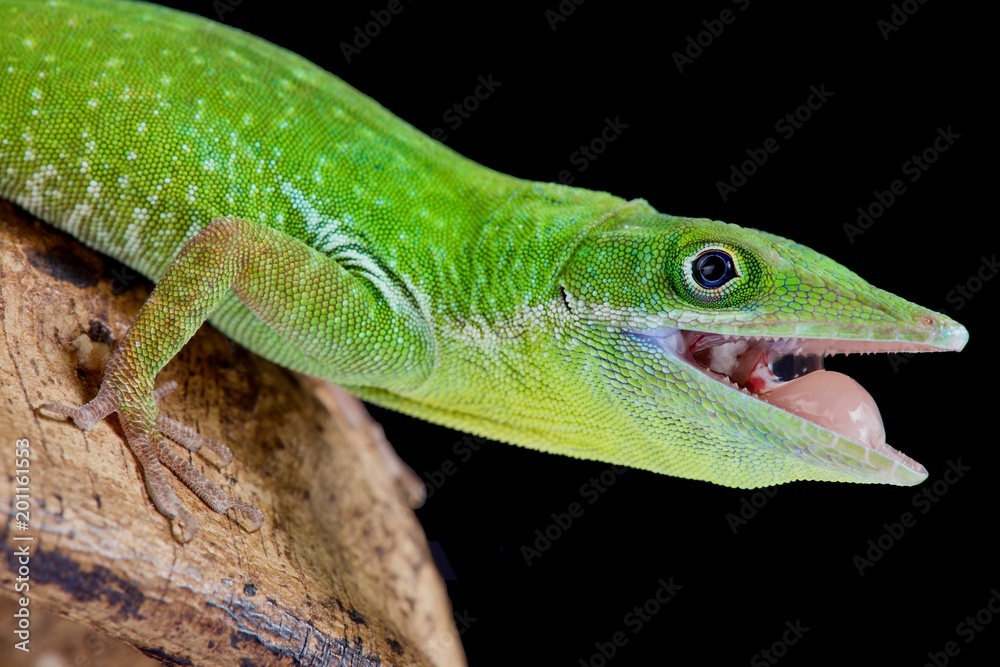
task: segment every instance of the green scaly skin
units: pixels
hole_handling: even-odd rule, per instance
[[[202,440],[159,416],[152,391],[155,375],[207,319],[229,337],[278,364],[341,384],[364,399],[445,425],[530,448],[744,488],[808,479],[916,484],[927,476],[920,465],[894,451],[869,448],[714,380],[671,352],[668,334],[675,328],[731,335],[827,339],[827,351],[919,351],[961,349],[968,335],[955,321],[873,287],[839,264],[795,242],[721,222],[664,215],[640,200],[629,202],[605,193],[517,179],[477,165],[425,136],[340,80],[292,53],[241,32],[163,7],[106,0],[49,3],[4,0],[0,13],[0,195],[159,283],[114,355],[98,397],[81,409],[53,407],[87,429],[114,410],[143,466],[150,495],[183,541],[194,535],[194,521],[175,497],[159,464],[165,464],[217,511],[233,510],[249,530],[260,525],[259,511],[226,496],[165,446],[161,432],[195,450]],[[692,260],[708,246],[731,254],[739,276],[719,289],[705,290],[692,279]]]

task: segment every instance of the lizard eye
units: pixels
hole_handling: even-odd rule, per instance
[[[712,249],[701,253],[695,259],[692,266],[692,273],[695,280],[701,287],[708,289],[715,289],[722,286],[737,276],[731,255],[721,250]]]
[[[680,246],[676,253],[677,261],[672,264],[671,278],[677,295],[692,304],[712,309],[740,307],[758,296],[767,279],[767,271],[755,253],[749,249],[741,246],[712,239],[698,239]]]

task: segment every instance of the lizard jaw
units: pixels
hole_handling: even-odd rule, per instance
[[[729,335],[664,327],[650,334],[665,351],[716,382],[813,423],[897,464],[894,468],[905,468],[884,481],[912,486],[926,478],[928,472],[921,464],[886,443],[882,420],[875,402],[867,391],[847,375],[823,370],[823,359],[833,354],[911,352],[961,350],[967,339],[966,332],[952,332],[931,342],[861,341],[833,339]]]

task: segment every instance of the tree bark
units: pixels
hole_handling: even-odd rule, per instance
[[[46,400],[80,405],[94,395],[99,384],[102,342],[121,339],[151,287],[128,269],[93,252],[6,202],[0,202],[0,481],[0,508],[7,519],[0,529],[0,593],[16,600],[27,598],[29,612],[45,608],[130,645],[163,663],[185,665],[465,665],[447,597],[421,528],[405,499],[407,477],[379,443],[379,433],[329,386],[305,380],[252,355],[206,325],[159,376],[158,383],[175,380],[180,389],[160,402],[165,413],[232,447],[236,461],[220,471],[178,448],[230,494],[260,506],[266,518],[262,530],[247,534],[229,517],[211,512],[178,481],[175,488],[200,522],[197,537],[183,546],[172,539],[168,522],[156,511],[146,493],[141,474],[114,418],[88,432],[34,410]],[[28,485],[16,469],[16,441],[29,442]],[[1,657],[19,640],[5,630]],[[25,546],[29,552],[26,578],[19,559]],[[27,505],[30,517],[16,514]]]

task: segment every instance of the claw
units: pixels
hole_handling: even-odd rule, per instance
[[[233,503],[227,511],[227,515],[238,523],[242,528],[248,532],[255,532],[260,529],[263,523],[263,513],[255,506],[236,499],[231,499]]]
[[[106,382],[93,400],[79,407],[55,403],[45,403],[38,408],[55,415],[71,418],[81,430],[88,431],[113,412],[117,412],[130,449],[137,458],[144,473],[147,491],[158,511],[170,520],[172,536],[180,543],[190,542],[197,534],[197,520],[184,507],[168,482],[163,467],[167,468],[208,506],[219,514],[227,514],[249,533],[259,530],[263,523],[263,514],[257,507],[228,495],[188,461],[178,456],[165,443],[166,437],[192,452],[196,452],[217,467],[228,465],[234,459],[231,450],[223,443],[206,438],[190,427],[156,412],[151,415],[140,407],[141,401],[130,401],[127,407],[115,396]],[[154,403],[173,392],[178,383],[171,381],[152,391]]]
[[[99,392],[97,397],[82,406],[72,406],[58,403],[46,402],[38,408],[60,416],[69,417],[79,429],[86,431],[90,430],[115,410],[113,403],[107,396],[102,396],[102,392]]]
[[[165,437],[193,452],[199,454],[217,468],[221,468],[230,464],[234,458],[230,449],[223,443],[205,437],[193,429],[162,414],[157,415],[157,426]],[[211,453],[212,457],[205,454]]]
[[[181,543],[186,543],[191,541],[197,533],[197,523],[193,516],[188,512],[184,510],[181,516],[171,519],[171,533],[175,540]]]

